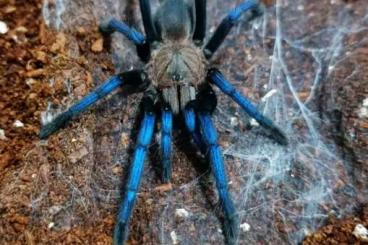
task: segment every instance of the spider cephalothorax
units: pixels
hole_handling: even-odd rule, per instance
[[[138,56],[146,63],[145,68],[122,73],[112,77],[95,90],[67,110],[41,129],[40,137],[45,138],[63,126],[75,116],[84,111],[91,105],[119,87],[127,85],[136,86],[137,90],[144,93],[142,102],[143,116],[124,196],[120,206],[114,233],[114,244],[123,244],[127,237],[129,220],[137,194],[143,170],[145,156],[153,136],[157,114],[161,115],[161,153],[163,173],[162,178],[164,182],[169,182],[171,178],[171,149],[173,122],[173,114],[180,114],[193,141],[208,158],[211,164],[219,195],[219,199],[224,215],[224,233],[227,242],[231,244],[236,243],[238,231],[238,216],[228,190],[228,183],[221,150],[218,144],[217,134],[211,118],[217,102],[215,94],[211,87],[215,85],[223,92],[228,95],[237,103],[252,117],[275,139],[281,144],[286,145],[287,140],[284,134],[275,126],[271,120],[262,115],[252,103],[232,86],[217,68],[208,68],[209,60],[221,44],[231,29],[244,13],[248,12],[246,20],[250,20],[262,13],[262,7],[257,0],[248,0],[234,8],[223,20],[213,35],[206,44],[202,46],[205,37],[206,25],[206,0],[163,0],[155,15],[151,16],[150,0],[139,0],[146,36],[115,19],[110,19],[102,23],[100,27],[101,31],[108,34],[115,31],[122,33],[136,45]]]
[[[152,80],[152,84],[163,94],[163,98],[171,107],[174,114],[179,114],[180,108],[184,109],[188,102],[195,99],[195,89],[198,90],[205,81],[206,71],[206,60],[201,49],[188,40],[183,40],[179,42],[174,42],[170,41],[160,45],[158,49],[153,52],[151,60],[148,65],[148,74]]]

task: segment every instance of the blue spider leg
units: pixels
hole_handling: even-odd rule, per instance
[[[151,42],[157,40],[158,40],[157,34],[155,29],[151,11],[151,7],[150,2],[149,0],[139,0],[141,13],[143,21],[143,23],[146,35],[149,42]]]
[[[224,226],[225,230],[225,235],[228,240],[231,245],[236,241],[238,234],[239,227],[238,216],[232,200],[229,193],[228,186],[228,181],[226,171],[222,154],[220,146],[218,144],[218,138],[216,130],[212,121],[210,112],[206,111],[199,111],[199,119],[202,135],[205,142],[208,148],[208,153],[211,165],[212,171],[214,175],[221,205],[225,218],[225,222]]]
[[[133,158],[133,161],[131,166],[123,200],[120,205],[117,218],[117,222],[115,226],[113,238],[113,244],[118,245],[124,244],[128,236],[128,232],[129,220],[133,209],[141,179],[144,167],[144,162],[146,154],[148,147],[151,142],[154,130],[155,120],[155,115],[152,110],[146,110],[141,124],[136,146]]]
[[[260,112],[258,110],[251,102],[233,87],[229,81],[225,78],[219,70],[215,69],[210,69],[208,75],[209,81],[219,87],[221,91],[231,97],[234,101],[240,105],[247,114],[253,118],[262,126],[269,131],[271,135],[279,144],[283,145],[287,145],[288,143],[287,137],[285,135],[270,119],[266,117]]]
[[[184,110],[183,112],[184,116],[185,124],[188,131],[190,133],[193,140],[196,145],[200,150],[202,154],[204,154],[206,150],[206,148],[204,143],[200,135],[200,133],[198,129],[198,127],[196,127],[196,115],[193,108],[189,106],[187,106]]]
[[[204,53],[206,58],[209,60],[223,42],[226,37],[232,28],[239,20],[243,13],[248,12],[246,11],[252,10],[253,14],[247,19],[249,20],[261,14],[262,12],[261,3],[260,5],[259,0],[247,0],[236,7],[232,10],[230,12],[222,21],[218,28],[217,28],[215,32],[204,48]]]
[[[167,106],[163,108],[161,120],[162,120],[161,131],[161,149],[163,169],[163,173],[162,178],[163,178],[163,182],[166,183],[170,182],[172,175],[172,161],[171,157],[172,153],[172,137],[173,119],[173,115],[171,109]]]
[[[205,37],[206,29],[206,4],[207,6],[206,0],[195,0],[196,21],[195,26],[195,30],[193,36],[193,40],[199,44],[203,44],[202,43]]]
[[[128,84],[136,86],[141,86],[147,83],[146,77],[145,73],[139,70],[132,70],[134,71],[125,72],[118,75],[113,76],[102,84],[94,91],[89,94],[72,106],[66,111],[59,115],[51,122],[43,126],[41,129],[39,137],[43,140],[56,131],[61,128],[69,121],[74,117],[83,112],[89,107],[94,104],[98,101],[124,84]]]
[[[100,26],[100,31],[108,34],[112,33],[116,31],[122,34],[136,45],[138,56],[145,62],[149,61],[150,55],[150,44],[146,39],[144,35],[133,28],[130,27],[123,22],[119,21],[114,18],[109,18],[101,23]]]

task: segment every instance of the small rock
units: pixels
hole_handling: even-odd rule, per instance
[[[184,209],[176,209],[175,214],[176,216],[181,218],[185,218],[189,217],[189,212]]]
[[[112,170],[113,174],[117,175],[121,175],[122,174],[122,170],[121,166],[116,166],[112,168]]]
[[[2,129],[0,129],[0,140],[7,140],[6,136],[5,135],[5,131]]]
[[[175,231],[172,231],[170,234],[172,241],[174,245],[177,244],[178,244],[178,239],[177,235]]]
[[[240,225],[240,229],[244,232],[248,232],[250,229],[250,225],[248,223],[244,223]]]
[[[21,128],[25,126],[24,125],[20,120],[16,120],[13,124],[13,126],[17,128]]]
[[[0,34],[5,34],[9,31],[8,27],[6,23],[2,21],[0,21]]]
[[[362,106],[359,111],[358,114],[359,117],[362,118],[368,118],[368,98],[367,98],[363,100]]]
[[[231,126],[237,126],[239,123],[239,121],[237,117],[232,117],[231,116],[230,121]]]
[[[252,118],[250,121],[250,125],[254,127],[258,127],[259,125],[259,124],[256,120]]]
[[[164,192],[172,190],[172,184],[170,183],[166,184],[163,184],[159,186],[158,186],[154,189],[155,191]]]
[[[92,44],[91,49],[93,52],[97,53],[102,52],[103,48],[103,40],[104,39],[100,38],[98,39]]]
[[[368,242],[368,231],[366,227],[361,224],[357,224],[354,229],[353,234],[356,238],[362,241],[367,242]]]
[[[54,222],[50,222],[48,225],[48,229],[52,229],[55,225],[55,223]]]
[[[365,98],[363,101],[363,105],[364,107],[368,107],[368,98]]]

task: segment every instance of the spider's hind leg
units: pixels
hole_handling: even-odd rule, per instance
[[[161,120],[162,118],[161,131],[161,146],[162,162],[163,170],[162,179],[164,183],[166,183],[170,182],[172,175],[172,161],[171,157],[172,153],[172,135],[173,119],[173,115],[171,110],[169,106],[167,105],[162,109],[162,113]]]
[[[153,94],[146,93],[143,99],[143,105],[144,115],[143,119],[141,123],[139,135],[138,135],[136,147],[134,152],[133,159],[130,169],[129,175],[126,186],[123,200],[120,205],[117,220],[114,231],[113,242],[115,245],[119,245],[124,244],[128,236],[128,231],[129,221],[133,208],[135,202],[143,171],[145,158],[148,147],[150,145],[154,131],[155,122],[154,103],[155,99]]]
[[[216,129],[211,118],[211,115],[215,108],[217,103],[216,96],[211,88],[209,87],[199,94],[197,111],[201,130],[201,135],[207,148],[207,154],[211,164],[211,168],[215,179],[219,197],[219,201],[224,215],[224,234],[228,244],[236,244],[239,231],[239,221],[238,216],[229,192],[227,175],[222,154],[221,149],[218,143],[218,138]]]
[[[253,118],[265,129],[266,129],[269,134],[269,136],[276,140],[279,144],[284,145],[288,145],[288,140],[284,132],[275,125],[272,120],[263,115],[249,100],[238,91],[231,84],[222,74],[219,70],[215,69],[210,69],[208,76],[208,81],[214,84],[223,92],[229,96],[238,104],[239,104],[246,113]]]

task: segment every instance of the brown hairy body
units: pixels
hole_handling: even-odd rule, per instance
[[[202,49],[187,40],[183,40],[180,42],[167,42],[159,46],[152,54],[151,60],[147,65],[149,76],[152,80],[152,84],[160,91],[162,91],[163,97],[166,103],[168,103],[175,114],[185,107],[188,102],[195,99],[195,92],[205,80],[207,65]]]

